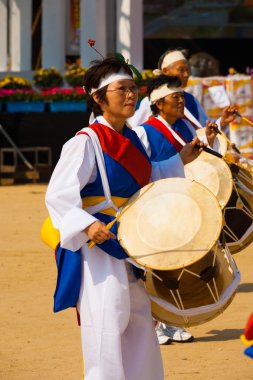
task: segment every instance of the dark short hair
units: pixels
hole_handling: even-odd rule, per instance
[[[90,111],[93,112],[95,116],[102,115],[102,111],[100,107],[89,94],[92,88],[97,88],[101,81],[101,79],[111,73],[117,73],[121,70],[125,71],[127,75],[128,73],[132,78],[133,76],[132,72],[127,63],[121,61],[114,57],[110,57],[103,60],[96,60],[91,62],[92,66],[88,69],[84,76],[84,86],[87,96],[87,104]],[[106,91],[108,86],[105,86],[96,92],[96,93],[100,100],[107,102]]]
[[[162,70],[161,69],[162,63],[165,57],[168,53],[171,53],[177,51],[179,51],[185,56],[186,60],[189,54],[188,50],[181,47],[180,47],[173,49],[169,49],[163,53],[161,57],[159,58],[158,63],[158,69]]]
[[[178,77],[174,76],[170,76],[164,75],[163,74],[150,80],[148,84],[147,91],[149,98],[152,92],[152,91],[158,88],[164,84],[167,84],[168,89],[169,88],[173,87],[174,88],[179,88],[181,85],[181,81]],[[156,104],[151,104],[151,109],[153,114],[155,114],[159,113],[159,109],[157,108]],[[163,99],[160,100],[163,101]]]

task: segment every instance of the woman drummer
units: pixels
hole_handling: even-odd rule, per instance
[[[179,130],[176,128],[175,123],[184,117],[185,98],[180,79],[174,76],[161,75],[149,81],[147,91],[151,104],[151,108],[153,115],[142,124],[134,128],[139,137],[142,141],[150,157],[151,161],[160,161],[165,160],[171,157],[181,150],[186,143],[192,141],[193,136],[186,125],[182,124]],[[219,146],[215,142],[217,131],[217,125],[212,121],[207,121],[204,142],[212,149]]]
[[[181,81],[181,86],[184,90],[185,104],[185,110],[184,110],[186,118],[177,120],[175,126],[179,133],[182,128],[187,127],[193,138],[196,134],[195,129],[206,126],[208,119],[206,113],[196,97],[185,90],[190,76],[190,68],[186,57],[187,51],[181,48],[169,49],[159,58],[158,64],[158,68],[153,71],[155,76],[163,75],[172,76],[177,76]],[[145,122],[152,113],[151,108],[151,103],[149,98],[145,97],[141,102],[139,107],[132,118],[128,120],[130,124],[133,127],[137,126]],[[223,109],[221,117],[216,120],[216,123],[220,129],[224,130],[236,117],[235,111],[238,109],[233,105],[229,105]]]
[[[193,147],[198,143],[197,138],[171,159],[157,163],[151,163],[136,133],[126,126],[126,119],[134,114],[137,98],[137,88],[133,80],[132,72],[127,63],[112,57],[99,61],[95,61],[84,77],[84,87],[89,96],[88,103],[97,120],[87,129],[87,134],[85,128],[64,145],[61,156],[50,181],[46,196],[46,203],[55,228],[59,230],[61,241],[57,250],[58,276],[55,294],[55,311],[77,305],[80,316],[85,373],[85,380],[124,380],[160,380],[164,378],[160,351],[152,322],[150,303],[142,282],[134,274],[133,267],[126,261],[127,255],[117,240],[116,223],[111,232],[104,225],[113,220],[118,209],[136,192],[148,183],[157,179],[183,175],[183,164],[190,162],[202,151]],[[102,151],[102,161],[95,151],[97,141]],[[97,244],[91,250],[86,243],[91,240]]]

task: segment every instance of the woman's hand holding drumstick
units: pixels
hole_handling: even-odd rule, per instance
[[[87,244],[89,248],[92,248],[96,243],[101,244],[105,241],[110,239],[111,238],[116,239],[115,235],[109,231],[111,228],[129,208],[147,192],[154,184],[154,181],[147,186],[147,187],[141,194],[136,197],[134,201],[130,203],[127,207],[125,207],[122,211],[116,218],[106,225],[103,223],[99,221],[95,222],[86,228],[84,231],[90,237],[91,241]],[[89,230],[94,224],[99,223],[99,225],[94,226],[94,232],[93,234],[93,229]],[[93,235],[94,237],[91,236]]]
[[[87,227],[84,231],[88,236],[94,243],[93,245],[97,244],[101,244],[105,241],[111,239],[109,238],[116,239],[116,237],[108,228],[104,223],[100,221],[96,221]]]
[[[184,145],[182,149],[179,154],[184,165],[185,165],[197,158],[202,151],[204,147],[204,143],[199,140],[198,137],[194,137],[194,139],[190,142]]]

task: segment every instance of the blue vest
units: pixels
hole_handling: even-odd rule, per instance
[[[81,249],[74,252],[58,246],[56,250],[56,260],[58,272],[56,288],[54,296],[54,313],[70,307],[75,307],[77,303],[79,295],[81,283]],[[103,151],[108,180],[112,196],[122,197],[127,199],[130,197],[142,187],[130,173],[116,160]],[[131,141],[141,154],[142,164],[137,160],[136,165],[140,165],[139,173],[143,176],[143,168],[151,169],[151,165],[148,157],[136,133],[127,127],[124,127],[123,136],[127,139]],[[102,244],[98,244],[99,248],[103,250],[110,255],[118,259],[124,259],[129,257],[116,239],[109,239]],[[94,182],[86,185],[81,191],[81,197],[84,198],[88,196],[103,196],[104,194],[100,173],[97,165],[97,176]],[[101,213],[96,213],[94,216],[99,220],[107,224],[115,217]],[[111,230],[117,237],[117,222]],[[145,184],[145,175],[143,186],[149,182],[150,174],[148,171],[146,176],[147,180]],[[122,158],[127,160],[127,157]],[[103,126],[107,129],[109,127]],[[123,154],[124,157],[124,149]]]

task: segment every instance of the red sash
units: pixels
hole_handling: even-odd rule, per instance
[[[99,139],[103,152],[109,156],[116,161],[130,173],[139,185],[141,187],[145,186],[149,181],[151,174],[151,165],[147,158],[141,152],[131,141],[130,139],[122,135],[111,128],[99,123],[95,123],[89,126],[97,135]],[[86,134],[85,131],[81,131],[76,134]]]
[[[158,118],[154,117],[152,117],[147,121],[143,124],[149,124],[162,133],[171,144],[175,147],[178,152],[180,152],[183,147],[180,142],[176,139],[172,133]],[[182,140],[186,142],[182,136],[176,131],[174,131]]]

